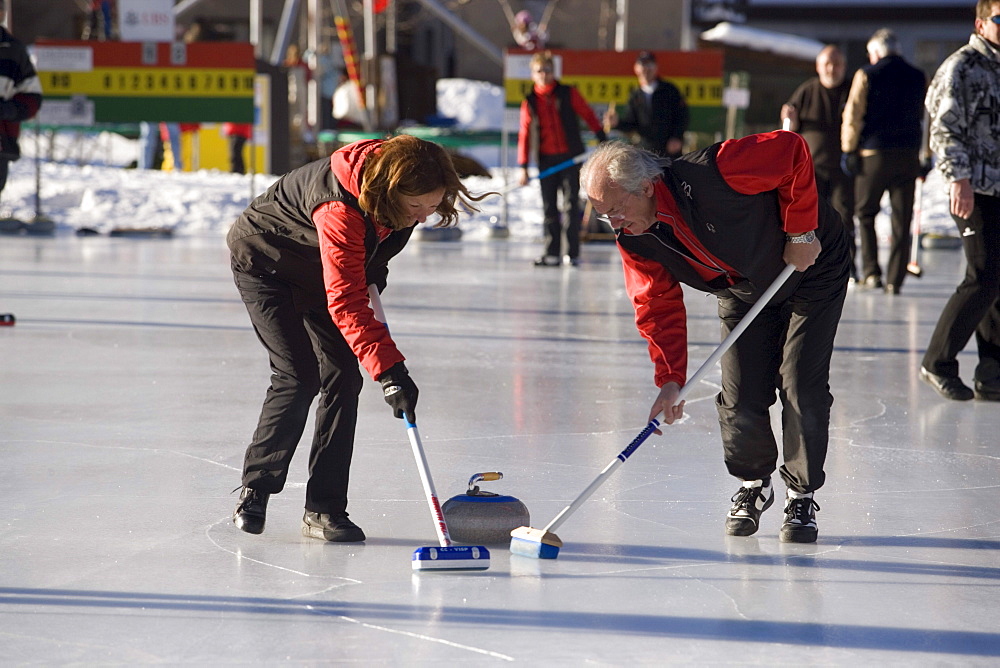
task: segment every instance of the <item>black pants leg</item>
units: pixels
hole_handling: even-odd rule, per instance
[[[246,173],[245,162],[243,156],[243,150],[247,140],[245,137],[238,135],[233,135],[228,138],[229,144],[229,153],[231,168],[231,172],[242,174]]]
[[[855,179],[856,208],[861,254],[861,278],[872,276],[882,277],[882,273],[878,260],[878,244],[875,226],[875,219],[881,207],[881,198],[887,186],[881,168],[881,161],[877,155],[862,158],[862,174]]]
[[[356,358],[325,310],[299,311],[293,302],[291,288],[277,279],[252,276],[235,270],[235,280],[259,339],[268,352],[272,373],[271,380],[252,441],[246,451],[242,484],[272,494],[282,491],[290,463],[302,435],[313,398],[320,393],[310,457],[305,509],[316,513],[337,513],[346,510],[350,468],[362,379]]]
[[[540,184],[543,206],[543,220],[545,251],[545,255],[561,258],[562,254],[562,242],[563,230],[562,215],[559,205],[559,192],[565,188],[564,178],[566,170],[562,170],[540,179]],[[569,154],[559,154],[557,155],[543,155],[539,157],[538,168],[540,172],[572,158]],[[579,187],[577,170],[577,194]]]
[[[967,265],[965,277],[944,307],[931,338],[922,365],[935,374],[957,377],[959,369],[957,358],[975,332],[979,353],[979,365],[976,371],[976,379],[995,382],[995,373],[1000,370],[1000,198],[976,194],[973,214],[966,220],[953,216],[961,237]]]
[[[907,266],[910,255],[910,250],[915,189],[915,184],[919,171],[918,149],[885,150],[886,167],[889,172],[888,186],[891,208],[891,224],[892,236],[886,274],[886,284],[901,287],[907,275]]]
[[[782,405],[783,463],[780,473],[787,486],[797,492],[809,492],[820,488],[825,480],[824,467],[829,437],[830,410],[833,400],[829,385],[829,372],[834,340],[845,298],[848,269],[844,247],[842,258],[810,269],[788,301],[766,307],[722,358],[722,389],[716,400],[727,468],[737,479],[750,480],[770,476],[776,467],[777,449],[768,410],[778,396]],[[719,311],[724,336],[733,330],[752,306],[735,297],[727,296],[719,299]]]
[[[566,214],[566,224],[565,228],[566,240],[566,254],[571,258],[578,258],[580,250],[580,235],[582,220],[582,211],[580,205],[579,187],[580,165],[574,165],[564,170],[563,181],[563,189]]]

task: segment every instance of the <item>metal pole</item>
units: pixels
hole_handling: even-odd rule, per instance
[[[374,0],[364,0],[363,7],[365,47],[364,51],[366,67],[365,81],[366,85],[366,104],[372,119],[374,127],[379,128],[381,124],[381,115],[377,105],[377,90],[375,82],[378,73],[376,60],[377,56],[375,15],[374,10]]]
[[[615,50],[622,53],[627,47],[627,35],[628,13],[628,0],[617,0],[616,6],[617,16],[615,35]]]
[[[254,47],[254,53],[255,59],[261,59],[263,51],[262,38],[263,16],[263,0],[250,0],[249,7],[249,31],[250,41]]]

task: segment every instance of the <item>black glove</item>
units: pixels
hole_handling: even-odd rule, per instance
[[[410,421],[415,423],[415,408],[418,396],[418,388],[410,377],[403,362],[399,362],[379,376],[378,381],[382,386],[385,400],[388,405],[393,408],[395,418],[404,418],[404,413]]]
[[[934,167],[934,161],[933,157],[927,157],[920,162],[919,171],[919,178],[925,180]]]
[[[859,152],[843,153],[842,156],[840,165],[842,171],[846,176],[853,177],[860,175],[862,172],[862,160]]]
[[[607,135],[603,129],[599,129],[595,134],[598,143],[605,143],[608,139]]]

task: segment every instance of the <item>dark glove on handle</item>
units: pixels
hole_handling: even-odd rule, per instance
[[[841,163],[841,167],[842,171],[846,176],[853,177],[860,175],[862,172],[862,160],[860,154],[856,152],[842,154]]]
[[[394,416],[401,419],[406,415],[410,421],[415,423],[415,408],[418,396],[418,389],[410,376],[403,362],[399,362],[381,374],[378,379],[383,389],[385,401],[394,411]]]

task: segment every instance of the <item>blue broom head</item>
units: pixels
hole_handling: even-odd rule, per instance
[[[450,546],[448,547],[420,547],[415,550],[412,557],[412,570],[417,571],[448,570],[488,570],[490,562],[490,552],[485,546]]]
[[[562,542],[556,534],[540,529],[536,529],[529,527],[521,527],[511,532],[510,553],[522,556],[541,559],[557,559]]]

